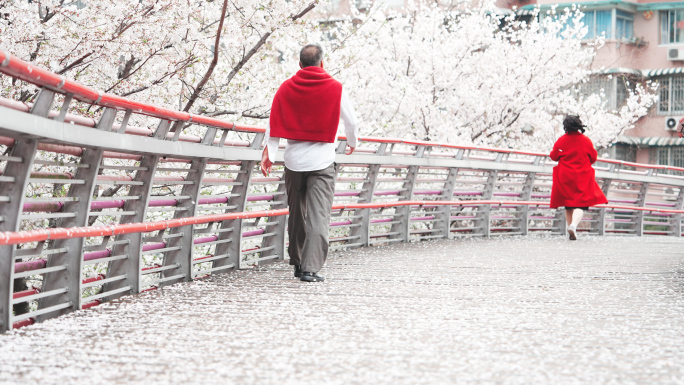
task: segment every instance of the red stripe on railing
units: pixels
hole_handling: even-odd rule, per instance
[[[100,305],[102,302],[102,301],[98,299],[99,300],[95,300],[82,305],[81,309],[87,309],[96,306]]]
[[[90,277],[88,277],[82,280],[82,284],[85,284],[93,282],[102,280],[106,278],[106,275],[102,274],[98,274],[98,275]]]
[[[194,257],[193,262],[197,262],[203,260],[211,258],[213,258],[214,255],[213,254],[209,254],[203,257],[195,258]]]
[[[61,239],[109,236],[134,233],[145,233],[172,228],[238,219],[246,219],[262,217],[272,217],[285,215],[289,213],[288,208],[279,210],[259,211],[208,215],[143,223],[90,227],[59,228],[14,232],[0,232],[0,245],[5,245],[45,241],[51,239]],[[457,206],[470,207],[483,205],[514,206],[548,206],[550,202],[538,201],[513,201],[491,200],[469,200],[467,201],[403,201],[356,204],[341,204],[333,205],[332,210],[372,209],[407,206]],[[594,207],[624,210],[666,213],[684,213],[684,210],[665,209],[616,205],[598,205]]]
[[[17,329],[22,327],[32,325],[35,323],[35,319],[33,318],[28,318],[28,319],[13,323],[12,327],[14,328],[12,329]]]
[[[21,298],[33,295],[40,293],[40,290],[35,288],[31,289],[13,293],[13,299]]]
[[[88,227],[60,228],[55,228],[17,232],[13,233],[9,232],[0,233],[0,244],[4,245],[43,241],[50,239],[64,239],[86,237],[93,237],[110,236],[134,233],[146,233],[171,228],[209,223],[237,219],[247,219],[261,217],[267,217],[287,215],[288,209],[282,209],[280,210],[246,212],[208,215],[196,217],[183,218],[143,223]]]

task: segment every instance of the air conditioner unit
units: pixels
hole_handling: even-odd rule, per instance
[[[673,61],[680,61],[684,60],[684,49],[673,48],[668,50],[668,60]]]
[[[684,119],[683,117],[667,117],[665,121],[665,129],[668,131],[677,131],[681,120]]]

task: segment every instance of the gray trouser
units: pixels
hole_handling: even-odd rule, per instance
[[[316,273],[321,269],[326,259],[328,250],[328,232],[334,193],[336,172],[334,163],[322,170],[301,172],[293,171],[285,168],[285,181],[289,210],[288,226],[289,238],[288,252],[290,257],[290,265],[301,265],[302,271]]]

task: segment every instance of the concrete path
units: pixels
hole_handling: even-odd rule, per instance
[[[657,237],[585,237],[574,243],[560,237],[539,236],[430,242],[361,249],[331,256],[322,274],[329,280],[321,284],[306,284],[293,279],[287,264],[273,264],[256,271],[244,271],[171,287],[72,314],[0,336],[0,384],[14,384],[338,384],[684,384],[684,239]]]

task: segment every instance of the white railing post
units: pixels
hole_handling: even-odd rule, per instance
[[[400,214],[399,223],[392,226],[391,233],[398,232],[398,236],[393,236],[390,238],[400,238],[404,242],[408,242],[410,239],[411,215],[412,210],[411,206],[401,206],[395,210],[395,213]],[[419,166],[410,166],[407,171],[406,180],[402,185],[402,190],[398,196],[400,201],[412,200],[413,196],[413,191],[415,186],[419,168]]]
[[[361,217],[355,220],[360,226],[351,228],[350,237],[357,237],[349,243],[359,243],[363,246],[369,246],[370,242],[371,220],[371,209],[355,209],[353,216]],[[380,168],[380,164],[369,164],[365,180],[362,186],[358,199],[358,203],[372,203],[373,201],[378,176]],[[375,154],[379,156],[385,156],[387,151],[387,144],[382,142],[379,146]]]
[[[242,243],[243,219],[235,219],[221,222],[219,238],[220,241],[231,239],[227,242],[217,244],[215,251],[215,256],[226,256],[226,258],[219,259],[212,262],[212,269],[223,268],[228,269],[241,267],[242,253]],[[247,203],[247,197],[251,184],[252,175],[257,163],[256,161],[243,161],[241,167],[231,191],[231,197],[229,201],[232,207],[225,212],[243,212]]]
[[[435,226],[439,226],[440,230],[439,236],[441,234],[444,238],[449,239],[451,235],[451,212],[452,206],[448,205],[438,206],[436,212],[440,219],[435,222]],[[441,193],[437,200],[448,201],[453,200],[454,192],[459,169],[455,167],[451,167],[447,176]]]
[[[480,217],[474,220],[475,226],[481,228],[473,233],[480,233],[484,237],[490,237],[491,219],[491,204],[486,204],[477,206],[477,210],[475,215]],[[482,200],[490,200],[492,199],[495,186],[498,176],[498,170],[489,170],[482,194]]]
[[[634,228],[636,236],[643,236],[644,226],[644,221],[645,211],[639,210],[634,214],[635,220]],[[642,183],[636,203],[636,207],[645,207],[646,199],[650,183]]]
[[[682,214],[678,213],[672,216],[673,223],[672,223],[671,227],[673,231],[673,235],[676,237],[682,237]],[[677,196],[674,208],[676,210],[682,210],[684,206],[684,187],[680,187]]]
[[[606,228],[606,218],[607,208],[599,208],[595,220],[597,221],[592,223],[592,229],[596,231],[598,235],[602,236],[605,235]],[[601,188],[605,196],[608,197],[612,181],[612,179],[604,179]]]
[[[106,274],[108,278],[125,275],[125,279],[107,283],[103,286],[103,292],[114,290],[123,290],[104,299],[109,300],[131,293],[140,293],[143,239],[144,233],[132,233],[117,236],[117,241],[124,241],[112,247],[112,255],[127,255],[127,258],[110,262]],[[156,155],[142,157],[140,164],[141,169],[137,170],[128,194],[129,197],[137,197],[133,199],[126,199],[123,210],[135,213],[121,217],[120,224],[140,223],[145,221],[154,178],[160,157]]]
[[[8,161],[3,173],[3,177],[11,177],[14,181],[3,181],[0,185],[0,197],[7,197],[6,201],[0,203],[0,214],[3,219],[0,223],[0,231],[19,231],[23,204],[30,175],[37,148],[37,140],[16,140],[10,150],[8,157],[14,159],[21,159],[21,161]],[[12,328],[12,303],[16,245],[0,246],[0,302],[0,331],[6,331]]]
[[[66,285],[69,290],[65,293],[43,298],[38,301],[38,308],[43,309],[71,301],[72,307],[60,310],[59,315],[81,308],[82,295],[81,293],[83,257],[85,238],[72,238],[70,239],[55,240],[52,246],[56,249],[67,248],[68,252],[55,254],[48,259],[48,267],[63,265],[68,265],[69,269],[48,273],[44,275],[42,287],[43,292],[60,289]],[[83,180],[85,184],[71,184],[68,191],[67,196],[76,199],[64,202],[63,211],[74,213],[74,217],[60,219],[55,226],[64,228],[87,226],[90,212],[90,207],[104,152],[102,149],[84,149],[79,164],[86,166],[77,168],[74,179]],[[116,110],[107,108],[96,126],[96,130],[111,131],[116,115]],[[36,318],[40,321],[53,317],[48,313]]]
[[[354,221],[361,226],[351,228],[350,235],[352,237],[359,237],[348,243],[359,243],[365,246],[369,246],[370,238],[370,232],[371,228],[370,224],[371,218],[371,209],[365,208],[367,209],[355,209],[353,216],[361,216]],[[380,167],[380,164],[370,164],[366,176],[365,181],[362,186],[358,201],[360,203],[372,203]]]
[[[166,252],[163,262],[163,266],[168,266],[177,265],[176,269],[164,270],[161,274],[162,280],[159,284],[160,287],[166,285],[172,284],[181,280],[189,281],[193,279],[194,225],[174,228],[169,231],[169,237],[166,246],[172,248],[179,247],[179,249],[170,250]],[[207,164],[207,158],[193,160],[190,164],[185,180],[192,183],[183,186],[180,196],[185,197],[180,200],[177,207],[182,209],[174,212],[174,219],[196,216],[200,197],[200,192]]]
[[[558,228],[558,234],[564,236],[567,232],[567,224],[565,214],[565,209],[563,208],[558,208],[555,213],[554,216],[552,227],[554,228]]]
[[[21,217],[28,184],[37,150],[38,142],[34,139],[15,139],[14,143],[10,149],[6,158],[7,164],[3,172],[3,178],[11,178],[11,180],[3,180],[0,184],[0,196],[3,200],[0,204],[0,215],[2,219],[0,223],[0,231],[20,231]],[[12,329],[13,308],[14,277],[16,245],[0,246],[0,333]],[[48,117],[56,93],[45,89],[41,89],[30,113],[42,117]]]
[[[286,246],[287,221],[288,216],[284,215],[282,216],[272,217],[268,218],[268,224],[275,223],[267,227],[267,232],[276,234],[262,238],[262,248],[267,249],[273,246],[273,252],[277,257],[277,261],[283,261],[287,253]],[[284,181],[284,170],[283,172],[276,193],[272,202],[277,204],[271,207],[271,209],[275,208],[280,209],[287,208],[288,206],[286,188]],[[270,261],[265,261],[263,262],[267,263]]]
[[[287,220],[288,216],[284,215],[285,216],[272,217],[268,218],[268,223],[275,223],[267,228],[269,233],[274,232],[275,234],[271,236],[262,238],[262,248],[266,249],[273,246],[273,252],[277,257],[277,261],[283,261],[287,253],[286,246],[287,241],[286,237],[287,231]],[[278,208],[288,208],[287,201],[286,188],[284,183],[281,183],[278,187],[276,191],[277,194],[272,202],[278,202],[282,204],[275,206]],[[263,262],[268,263],[268,260]]]
[[[391,236],[391,238],[400,238],[404,242],[408,242],[410,239],[411,215],[411,206],[402,206],[394,211],[400,215],[399,223],[392,225],[391,233],[398,233],[398,236]],[[402,189],[399,194],[398,197],[400,201],[412,200],[417,177],[420,167],[418,166],[409,166],[407,172],[405,181],[402,185]],[[425,146],[417,146],[415,157],[422,157],[425,153]]]
[[[529,205],[522,205],[518,206],[516,210],[520,211],[517,221],[521,235],[528,235],[529,229]],[[533,187],[536,177],[536,173],[532,172],[529,172],[526,177],[523,183],[523,188],[520,197],[521,201],[529,201],[531,198]],[[536,161],[538,165],[538,160],[536,160]]]

